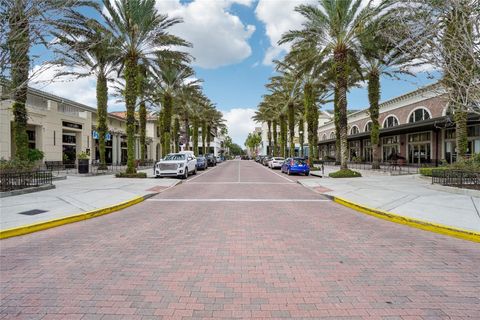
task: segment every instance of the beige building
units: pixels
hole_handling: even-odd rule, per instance
[[[27,130],[30,148],[35,148],[44,152],[44,161],[61,161],[74,163],[79,153],[83,151],[90,155],[92,161],[98,159],[98,134],[95,129],[97,113],[94,108],[35,89],[29,88],[27,99],[28,121],[28,126]],[[106,154],[107,162],[116,164],[125,163],[127,158],[126,120],[119,113],[110,113],[107,122],[109,130],[106,136]],[[12,123],[14,119],[11,106],[12,100],[0,101],[0,158],[9,159],[15,152],[12,137]],[[160,151],[160,140],[156,120],[152,118],[147,120],[147,159],[159,159]],[[137,135],[136,152],[136,158],[140,159],[140,151],[139,140]]]

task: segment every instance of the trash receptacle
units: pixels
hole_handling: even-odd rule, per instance
[[[78,173],[83,174],[89,173],[89,160],[87,159],[79,159],[78,162]]]

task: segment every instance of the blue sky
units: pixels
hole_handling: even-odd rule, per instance
[[[250,118],[266,91],[264,85],[273,74],[272,59],[280,57],[288,50],[288,46],[278,46],[277,42],[283,32],[301,27],[302,18],[292,10],[297,4],[314,1],[308,0],[197,0],[190,1],[175,0],[157,0],[157,9],[172,16],[183,17],[184,23],[173,27],[170,31],[193,43],[192,53],[196,58],[194,65],[198,78],[205,80],[203,86],[206,94],[224,114],[228,125],[230,134],[235,142],[242,145],[248,132],[254,129],[255,125]],[[42,89],[93,107],[95,106],[95,83],[93,79],[80,79],[80,80],[58,83],[37,85]],[[415,77],[406,77],[401,80],[382,78],[382,100],[386,100],[435,81],[420,73]],[[351,90],[348,97],[350,110],[364,108],[368,105],[367,93],[365,88]],[[124,106],[110,99],[110,111],[122,110]],[[40,80],[47,80],[52,77],[52,70],[42,73]],[[44,57],[49,56],[46,51],[38,51]],[[332,106],[325,106],[329,110]]]

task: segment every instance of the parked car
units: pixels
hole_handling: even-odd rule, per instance
[[[196,165],[197,161],[192,151],[184,151],[184,152],[168,154],[164,159],[156,163],[155,170],[155,177],[175,176],[180,177],[186,179],[189,174],[197,174],[197,169]]]
[[[218,156],[216,156],[216,162],[218,163],[222,163],[223,161],[222,157]]]
[[[262,163],[264,166],[268,166],[268,162],[270,161],[271,157],[272,156],[266,156],[262,159]]]
[[[272,157],[268,163],[268,167],[272,169],[274,169],[281,168],[285,160],[283,157]]]
[[[208,163],[206,158],[202,156],[198,156],[200,157],[197,157],[197,165],[196,163],[197,170],[206,170],[208,167]]]
[[[208,154],[206,157],[207,161],[207,165],[210,167],[212,166],[216,166],[217,163],[216,158],[213,154]]]
[[[294,173],[302,173],[308,176],[310,172],[310,168],[304,158],[294,157],[296,158],[287,158],[284,162],[281,168],[282,173],[286,173],[290,175]]]

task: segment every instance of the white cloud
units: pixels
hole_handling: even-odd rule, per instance
[[[252,108],[235,108],[228,111],[222,111],[224,118],[226,121],[229,136],[231,137],[233,141],[243,147],[247,135],[255,129],[256,125],[252,118],[254,115],[256,110]]]
[[[255,26],[251,25],[244,25],[240,18],[229,11],[234,3],[251,7],[253,0],[195,0],[191,2],[182,4],[179,0],[157,0],[157,9],[162,13],[168,13],[170,17],[181,17],[184,22],[176,25],[170,29],[171,33],[179,36],[192,43],[194,48],[186,49],[196,58],[194,65],[211,69],[240,62],[251,55],[252,50],[248,42],[249,39],[255,30]]]
[[[270,47],[268,48],[264,58],[263,63],[267,65],[271,65],[273,60],[279,58],[284,53],[291,49],[289,44],[278,45],[277,43],[285,32],[301,28],[301,25],[304,19],[300,14],[294,11],[295,7],[301,4],[313,3],[315,0],[259,0],[255,13],[258,19],[265,24],[266,30],[266,34],[270,41]]]
[[[97,104],[96,99],[96,80],[94,75],[81,78],[76,78],[72,76],[63,76],[61,79],[55,76],[56,72],[74,70],[80,72],[80,68],[58,67],[50,67],[40,66],[36,65],[31,72],[33,75],[30,85],[35,88],[55,95],[64,98],[95,108]],[[110,96],[108,104],[109,111],[119,110],[123,110],[124,108],[123,104],[116,102],[116,98]],[[112,94],[113,90],[109,88],[109,93]]]

